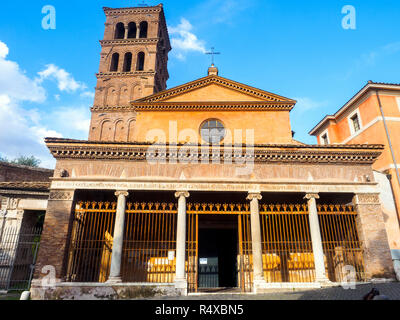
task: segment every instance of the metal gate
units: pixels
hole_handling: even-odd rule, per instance
[[[35,266],[42,232],[42,228],[6,228],[2,233],[0,240],[0,290],[9,291],[14,291],[29,290],[30,288]]]
[[[176,204],[142,202],[144,203],[127,203],[123,252],[121,270],[123,282],[172,283],[174,279],[176,260],[175,256],[176,246],[176,233],[177,209]],[[116,210],[116,203],[104,202],[79,202],[74,214],[67,272],[67,281],[74,282],[107,282],[110,271]]]
[[[318,205],[318,212],[321,229],[322,242],[325,258],[326,272],[331,282],[340,282],[350,280],[360,282],[365,281],[364,265],[362,243],[359,238],[357,224],[357,214],[353,206],[343,205]],[[350,276],[354,279],[349,279]]]
[[[304,204],[293,205],[263,204],[260,211],[262,235],[263,263],[264,278],[267,282],[271,283],[292,282],[290,283],[309,282],[315,282],[315,271],[313,251],[309,223],[308,207]]]
[[[189,292],[197,292],[199,289],[198,279],[199,281],[199,215],[236,215],[238,218],[238,246],[239,248],[237,260],[239,285],[243,292],[251,292],[252,288],[252,252],[251,243],[250,220],[250,209],[248,204],[206,204],[190,203],[186,205],[188,218],[187,225],[187,257],[186,266],[188,281],[188,286]]]

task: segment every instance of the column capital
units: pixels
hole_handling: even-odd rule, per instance
[[[188,198],[190,195],[191,194],[187,191],[178,191],[175,193],[175,197],[178,198],[183,197]]]
[[[260,192],[249,192],[249,193],[246,199],[251,201],[255,199],[260,201],[261,199],[262,201],[262,196]]]
[[[126,190],[119,190],[115,192],[115,196],[119,197],[120,196],[128,197],[129,196],[129,192]]]
[[[320,197],[318,193],[310,193],[305,195],[304,199],[308,200],[315,199],[320,199]]]

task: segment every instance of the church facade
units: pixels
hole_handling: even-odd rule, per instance
[[[394,271],[379,199],[379,190],[371,167],[383,150],[383,145],[306,145],[294,140],[290,124],[290,113],[297,101],[221,77],[215,65],[210,67],[206,77],[166,90],[168,53],[171,49],[162,4],[156,7],[104,9],[106,16],[105,30],[89,137],[88,141],[48,138],[46,142],[57,163],[51,185],[44,229],[32,289],[32,298],[41,299],[92,297],[101,298],[128,298],[147,295],[181,295],[230,287],[243,292],[259,292],[273,288],[315,288],[350,281],[358,283],[378,278],[394,279]],[[50,266],[55,271],[55,284],[43,286]]]

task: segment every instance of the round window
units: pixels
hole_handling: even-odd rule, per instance
[[[226,132],[224,125],[219,120],[211,119],[204,122],[201,127],[201,136],[204,141],[211,144],[219,143],[225,138]]]

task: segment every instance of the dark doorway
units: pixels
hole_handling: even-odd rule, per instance
[[[238,239],[237,220],[237,216],[200,216],[199,235],[199,289],[205,289],[228,288],[234,288],[238,287],[237,270]]]

